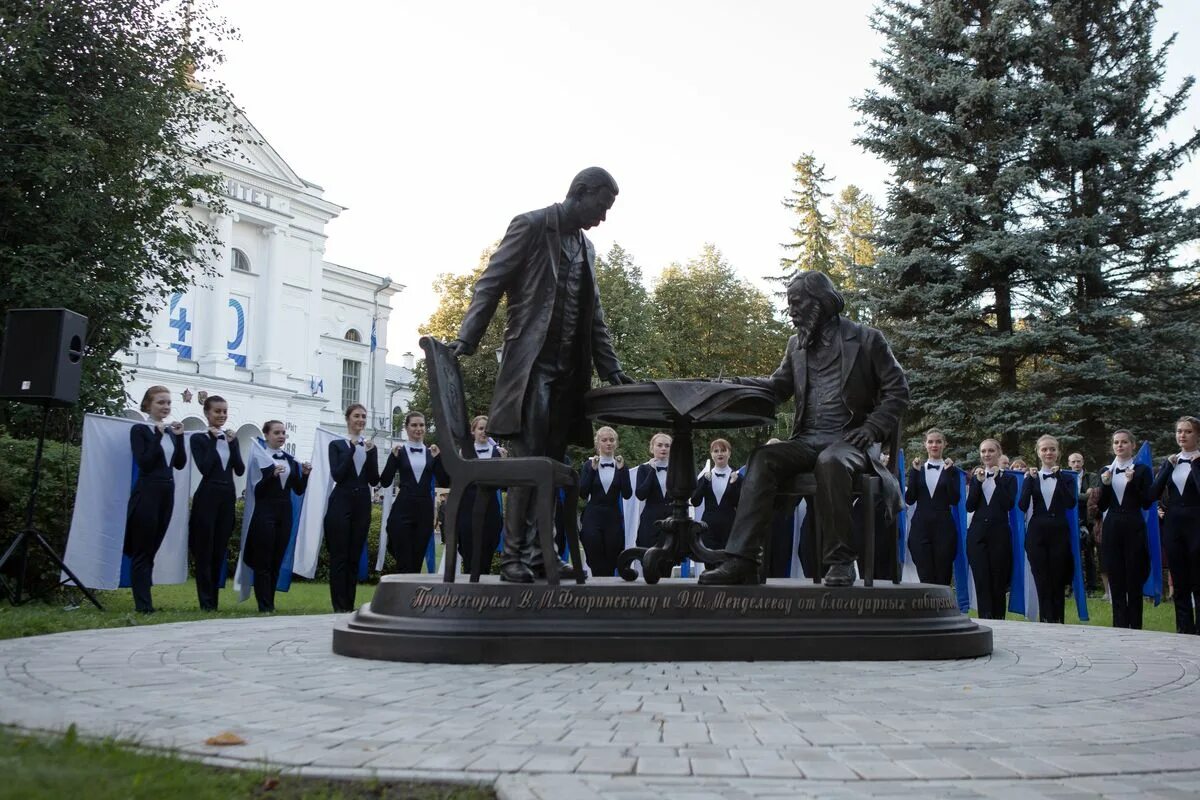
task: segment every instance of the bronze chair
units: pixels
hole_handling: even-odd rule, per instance
[[[418,341],[425,354],[434,421],[444,444],[441,448],[442,464],[450,479],[451,490],[446,500],[443,526],[445,554],[444,582],[454,582],[457,565],[457,519],[464,490],[473,484],[477,489],[472,518],[470,581],[478,583],[482,568],[482,535],[489,490],[525,486],[535,490],[538,533],[548,584],[559,584],[559,564],[554,545],[554,517],[557,489],[566,489],[566,509],[575,509],[578,502],[578,477],[570,466],[545,457],[477,459],[470,430],[460,368],[450,348],[432,337],[424,336]],[[585,580],[575,515],[568,513],[566,517],[566,536],[570,557],[575,567],[576,583],[583,584]]]
[[[872,472],[860,472],[855,475],[852,495],[858,499],[863,511],[863,551],[860,556],[864,586],[873,586],[875,569],[876,523],[876,502],[882,492],[882,480]],[[777,507],[793,508],[802,498],[808,501],[809,528],[813,541],[814,565],[813,583],[820,584],[823,579],[823,548],[813,502],[817,487],[815,473],[801,473],[783,484],[776,495]],[[898,420],[888,443],[889,451],[888,471],[898,478],[898,457],[902,420]],[[892,582],[899,585],[901,578],[901,556],[899,538],[897,529]],[[770,546],[764,548],[763,559],[763,574],[769,574],[769,560]]]

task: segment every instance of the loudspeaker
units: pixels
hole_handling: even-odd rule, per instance
[[[0,358],[0,398],[38,404],[70,406],[78,402],[87,318],[68,309],[11,309],[6,315],[3,354]]]

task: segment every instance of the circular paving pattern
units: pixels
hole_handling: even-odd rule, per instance
[[[908,662],[733,662],[531,665],[451,665],[364,661],[333,655],[330,642],[337,615],[211,621],[61,634],[0,642],[0,723],[55,730],[74,722],[82,733],[123,737],[224,763],[267,760],[307,772],[494,782],[506,798],[860,796],[1200,796],[1200,637],[1071,626],[994,622],[994,655],[976,660]],[[233,748],[205,747],[204,739],[230,729],[248,742]]]

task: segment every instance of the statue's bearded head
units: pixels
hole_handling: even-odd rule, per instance
[[[813,271],[799,273],[789,282],[787,292],[789,316],[796,329],[799,345],[804,348],[811,344],[817,332],[825,322],[839,314],[844,308],[844,298],[825,273]]]

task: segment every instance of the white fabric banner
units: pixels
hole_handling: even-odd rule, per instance
[[[255,507],[255,490],[264,466],[273,463],[264,446],[256,437],[251,443],[250,450],[243,459],[246,466],[246,484],[239,553],[233,581],[234,586],[238,591],[238,602],[244,602],[251,595],[253,588],[253,570],[244,564],[243,558],[248,531]]]
[[[89,413],[85,415],[80,464],[73,514],[63,561],[86,587],[97,589],[120,589],[120,582],[127,511],[133,484],[133,460],[130,444],[130,429],[135,425],[144,423],[124,418]],[[184,441],[189,454],[189,466],[174,474],[175,492],[173,513],[165,538],[156,555],[153,582],[157,584],[184,583],[187,579],[187,551],[189,502],[192,480],[189,439],[191,432],[185,432]]]
[[[315,432],[310,474],[300,513],[301,517],[297,534],[292,572],[308,579],[314,579],[323,537],[324,516],[333,486],[328,454],[330,443],[341,437],[337,433],[318,427]]]

